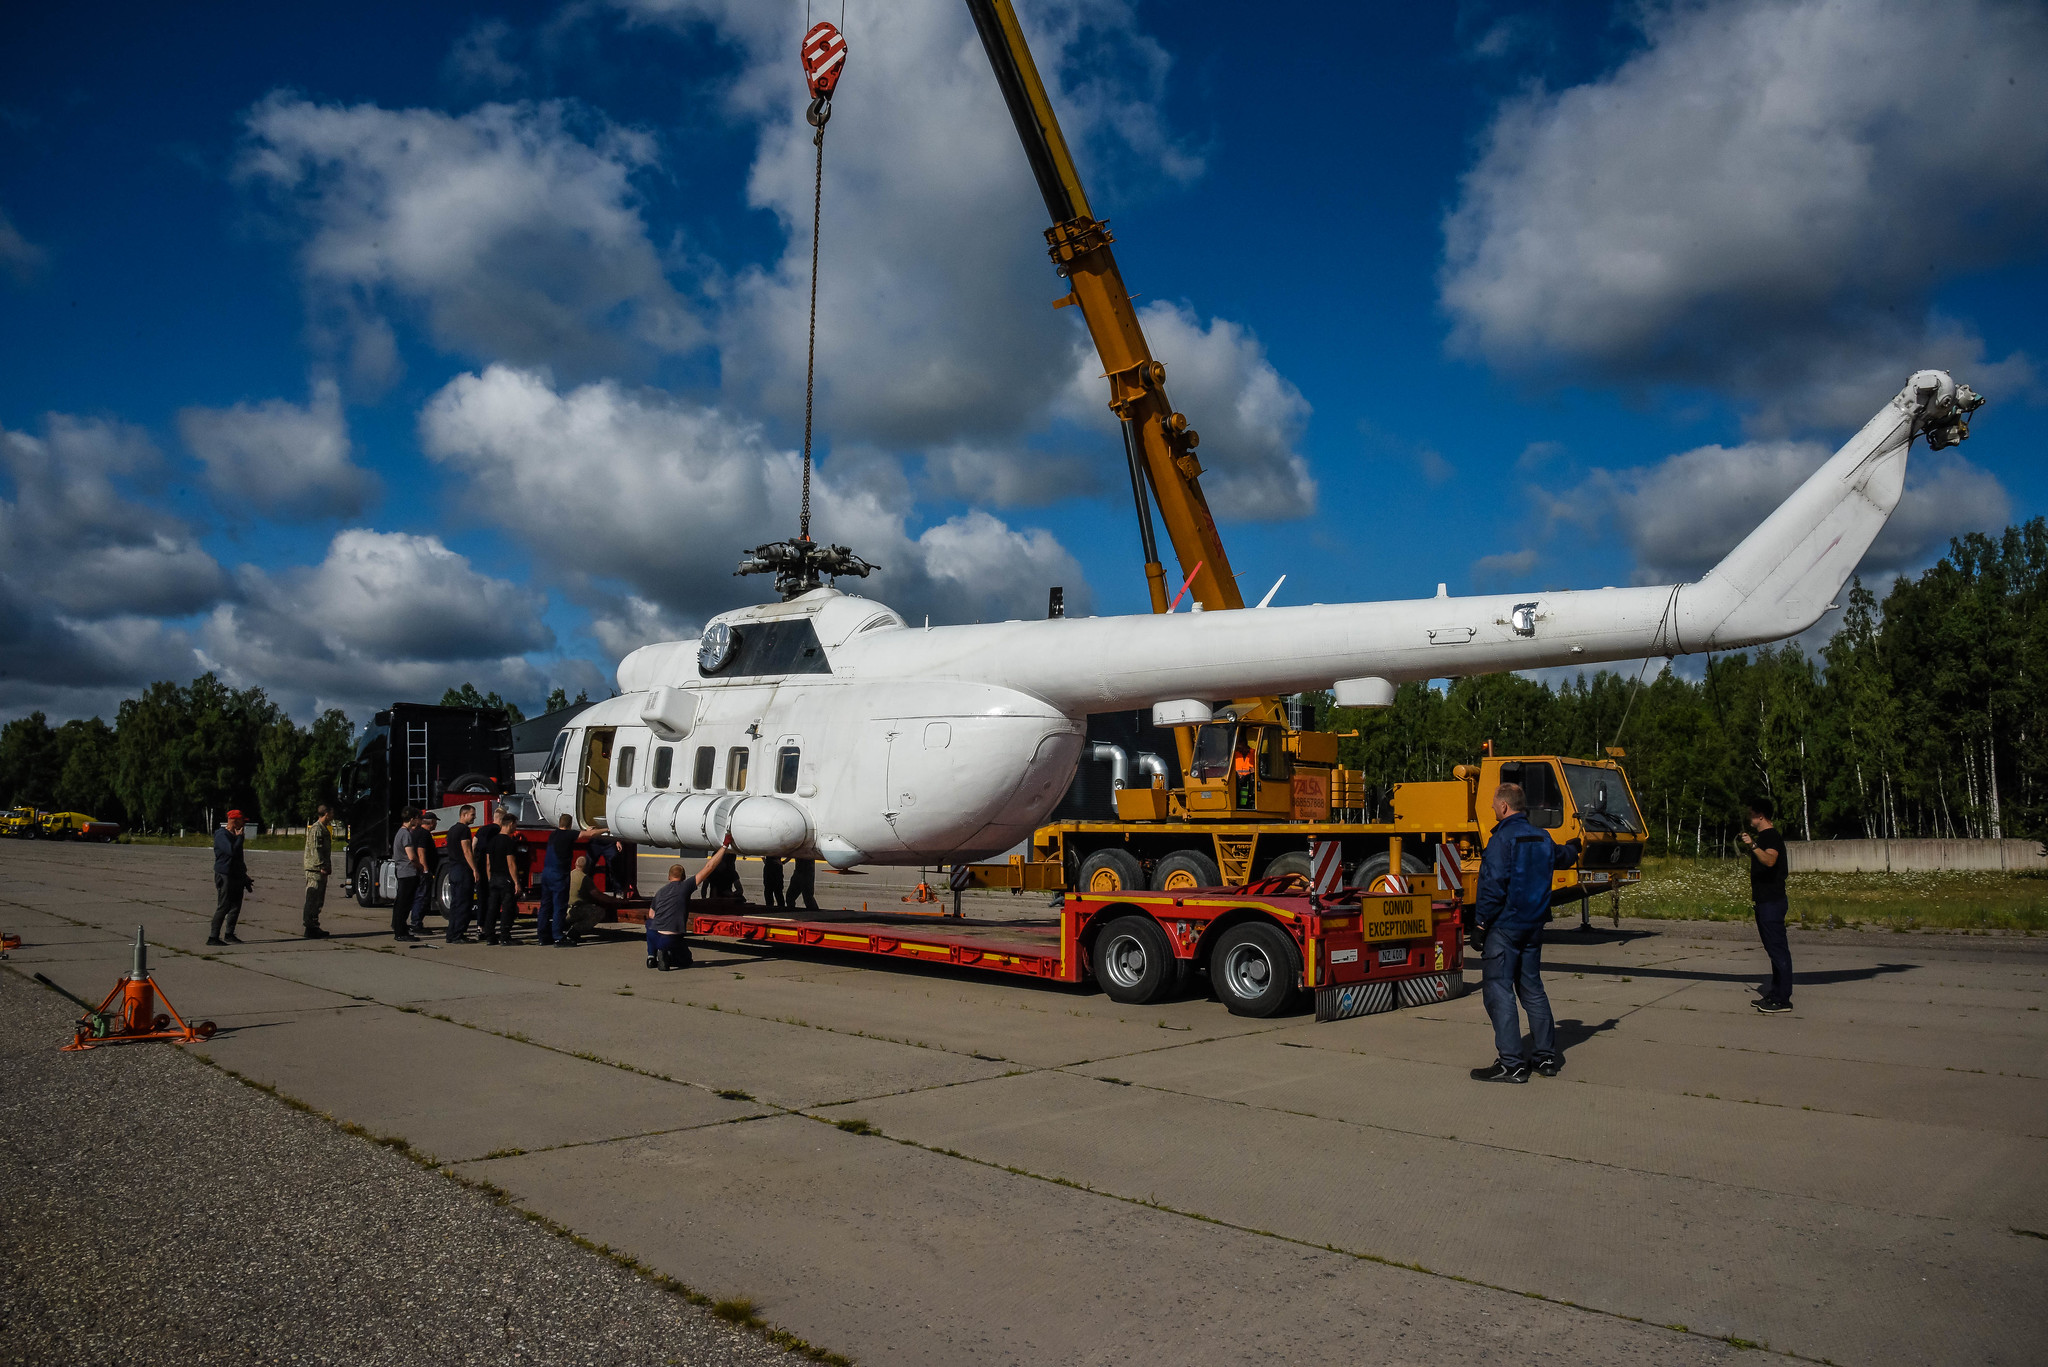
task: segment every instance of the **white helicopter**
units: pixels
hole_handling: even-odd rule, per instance
[[[1333,688],[1339,705],[1388,706],[1398,682],[1751,646],[1793,636],[1820,619],[1898,504],[1914,437],[1938,450],[1963,439],[1981,398],[1940,370],[1923,370],[1706,576],[1685,585],[1282,608],[916,627],[886,606],[824,586],[822,577],[863,576],[872,568],[844,548],[789,541],[758,548],[741,572],[774,571],[785,600],[719,614],[698,639],[643,646],[619,664],[620,695],[587,709],[561,733],[532,793],[547,820],[564,814],[641,844],[703,853],[730,839],[738,853],[823,859],[841,871],[860,864],[916,865],[986,857],[1016,846],[1048,815],[1068,786],[1081,752],[1087,713],[1151,706],[1158,726],[1208,722],[1215,700]]]

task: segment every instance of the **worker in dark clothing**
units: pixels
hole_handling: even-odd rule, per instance
[[[410,912],[419,890],[419,862],[414,853],[413,846],[419,822],[418,810],[408,807],[403,810],[401,825],[393,835],[392,858],[396,875],[391,921],[393,938],[402,942],[416,939],[408,927]]]
[[[693,875],[687,875],[681,862],[669,867],[667,883],[654,895],[652,912],[647,923],[647,967],[667,971],[692,967],[693,961],[686,938],[690,900],[699,889],[717,875],[717,870],[730,862],[730,835],[725,846],[714,852]]]
[[[1576,864],[1581,844],[1576,839],[1558,847],[1547,832],[1527,820],[1525,793],[1519,784],[1501,784],[1492,799],[1496,825],[1482,856],[1474,912],[1485,936],[1482,1000],[1494,1027],[1497,1061],[1493,1066],[1472,1070],[1471,1077],[1479,1081],[1527,1083],[1531,1069],[1530,1053],[1525,1051],[1516,1001],[1528,1015],[1535,1070],[1547,1077],[1556,1077],[1564,1062],[1555,1042],[1554,1019],[1541,978],[1541,942],[1550,907],[1553,871]]]
[[[231,810],[226,813],[223,826],[214,831],[214,873],[216,889],[216,908],[206,943],[211,946],[242,942],[235,932],[245,893],[253,890],[253,882],[247,875],[243,830],[244,824],[243,812]]]
[[[783,903],[784,907],[793,907],[800,901],[805,909],[815,911],[819,909],[815,894],[815,861],[808,858],[793,860],[790,880]]]
[[[448,918],[444,938],[448,943],[459,943],[466,939],[479,879],[471,824],[475,815],[474,805],[464,805],[447,833],[444,852],[450,869]]]
[[[787,908],[782,858],[770,855],[763,858],[763,904],[768,907]]]
[[[553,945],[561,935],[566,914],[570,877],[577,841],[599,835],[598,827],[584,827],[578,830],[566,812],[558,818],[558,829],[549,834],[540,878],[541,886],[540,904],[537,916],[537,941],[543,945]]]
[[[1737,837],[1748,856],[1752,899],[1758,934],[1771,964],[1771,977],[1752,1006],[1763,1014],[1779,1014],[1791,1011],[1793,971],[1786,925],[1788,911],[1786,845],[1772,824],[1773,807],[1768,798],[1758,797],[1748,803],[1748,822],[1752,829]]]
[[[420,873],[419,884],[410,913],[409,930],[414,937],[425,936],[424,919],[436,896],[441,852],[434,841],[439,818],[436,813],[429,811],[421,813],[420,824],[415,832],[412,847]]]
[[[736,859],[728,858],[723,860],[713,869],[703,889],[706,897],[745,901],[745,892],[738,871]]]
[[[477,853],[485,878],[481,927],[484,943],[495,945],[511,944],[518,905],[520,843],[512,836],[518,821],[510,812],[503,812],[496,828],[483,831],[476,837]]]

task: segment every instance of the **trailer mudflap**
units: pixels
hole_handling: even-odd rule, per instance
[[[1461,974],[1440,973],[1393,980],[1369,981],[1321,988],[1316,991],[1316,1020],[1332,1021],[1456,999],[1466,991]]]

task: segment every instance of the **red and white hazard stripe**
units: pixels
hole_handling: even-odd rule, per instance
[[[1314,840],[1311,847],[1312,881],[1313,895],[1319,898],[1335,896],[1341,890],[1343,873],[1341,858],[1341,843],[1336,840]]]
[[[1455,844],[1450,841],[1444,841],[1437,846],[1436,859],[1436,871],[1441,891],[1446,895],[1446,899],[1462,897],[1462,862]]]

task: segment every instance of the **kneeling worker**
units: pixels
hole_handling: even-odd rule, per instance
[[[571,946],[601,922],[611,919],[623,900],[595,888],[587,855],[576,855],[568,887],[568,902],[562,936],[555,942],[559,945]]]
[[[1470,1073],[1478,1081],[1526,1083],[1530,1075],[1530,1056],[1524,1049],[1516,998],[1528,1013],[1535,1068],[1548,1078],[1558,1075],[1564,1061],[1555,1044],[1554,1018],[1541,979],[1541,940],[1550,909],[1553,870],[1576,864],[1580,847],[1577,839],[1558,847],[1547,832],[1527,820],[1525,791],[1518,784],[1501,784],[1494,795],[1493,808],[1497,823],[1482,856],[1474,913],[1484,933],[1483,1003],[1494,1027],[1497,1063]]]
[[[689,968],[693,962],[686,939],[689,904],[692,897],[730,856],[730,836],[725,845],[706,859],[694,875],[687,875],[681,862],[669,866],[667,883],[654,895],[652,913],[647,924],[647,966],[665,971],[675,968]]]

